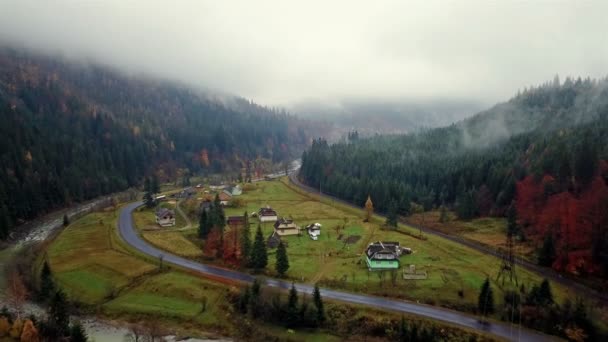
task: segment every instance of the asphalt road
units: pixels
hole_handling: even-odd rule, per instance
[[[486,332],[508,340],[517,341],[550,341],[555,339],[549,336],[516,326],[503,323],[481,323],[476,317],[459,312],[437,307],[397,300],[326,289],[321,289],[321,293],[324,298],[355,304],[370,306],[376,308],[416,315]],[[140,201],[125,206],[121,211],[119,218],[119,229],[121,237],[130,245],[137,250],[154,258],[163,258],[163,262],[176,265],[204,275],[233,281],[249,283],[253,281],[254,277],[248,274],[240,272],[203,264],[177,256],[154,247],[143,240],[138,234],[133,224],[132,211],[144,203]],[[268,286],[283,289],[291,288],[291,283],[273,279],[266,279],[264,283]],[[294,284],[298,292],[311,294],[313,290],[312,285],[302,284]]]
[[[514,262],[521,267],[536,273],[553,282],[558,283],[575,291],[576,294],[582,294],[590,298],[594,299],[603,304],[608,304],[608,294],[597,291],[574,280],[563,276],[557,272],[549,268],[539,266],[535,264],[520,258],[515,258]],[[409,223],[405,224],[420,230],[426,234],[435,235],[468,247],[484,254],[492,255],[499,258],[502,256],[500,252],[496,250],[472,241],[464,239],[460,237],[446,234],[432,229]],[[297,172],[294,172],[289,175],[290,182],[306,191],[325,197],[332,200],[357,209],[362,209],[355,205],[354,204],[324,193],[319,193],[319,190],[311,187],[300,182],[296,176]],[[379,216],[384,217],[382,214],[374,213]]]

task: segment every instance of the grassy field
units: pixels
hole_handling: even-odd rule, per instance
[[[457,236],[489,246],[498,249],[502,249],[506,248],[506,228],[507,222],[505,218],[486,217],[473,219],[468,221],[459,220],[453,212],[448,213],[446,222],[440,222],[440,211],[432,211],[430,212],[415,214],[405,219],[407,222],[431,228],[444,233]],[[529,242],[521,242],[514,239],[515,247],[514,252],[521,257],[531,261],[535,261],[534,246]]]
[[[147,231],[142,233],[143,238],[159,248],[171,251],[178,255],[186,257],[195,258],[201,256],[202,252],[201,248],[185,237],[181,232],[175,231]]]
[[[319,282],[323,285],[343,289],[454,307],[475,308],[477,301],[478,291],[487,276],[493,283],[497,303],[502,303],[503,291],[512,287],[494,282],[500,266],[500,259],[484,255],[455,243],[433,236],[427,236],[423,239],[416,238],[419,231],[403,225],[396,231],[382,229],[382,219],[376,217],[369,223],[363,223],[363,213],[330,200],[318,201],[315,196],[311,196],[294,189],[284,181],[260,182],[255,184],[255,189],[247,192],[240,196],[246,203],[246,208],[226,208],[226,216],[255,212],[262,206],[270,205],[282,216],[293,218],[298,225],[305,226],[310,223],[319,222],[323,227],[320,239],[314,242],[306,235],[285,237],[291,267],[287,273],[288,278],[310,283]],[[415,265],[417,269],[428,272],[428,280],[404,280],[399,272],[394,281],[389,272],[368,272],[362,257],[368,243],[379,240],[399,241],[402,246],[412,248],[413,254],[401,256],[401,266]],[[529,288],[543,279],[518,267],[517,272],[519,283]],[[270,250],[267,274],[274,275],[275,252]],[[566,289],[554,283],[554,294],[561,299],[569,295]],[[266,223],[262,225],[264,236],[270,236],[273,230],[272,223]],[[342,240],[350,236],[360,236],[359,240],[352,244],[346,244]],[[491,231],[496,231],[502,222],[488,222]],[[345,226],[339,233],[335,230],[335,226]],[[252,218],[253,229],[258,222]]]
[[[143,316],[162,317],[164,323],[174,321],[174,327],[180,332],[184,326],[198,329],[202,327],[220,332],[230,327],[221,320],[225,313],[221,304],[225,301],[225,286],[192,275],[169,270],[159,271],[156,262],[135,255],[126,249],[118,239],[115,226],[116,212],[92,213],[74,222],[59,235],[48,249],[47,257],[55,279],[71,300],[98,308],[99,311],[112,317],[123,317],[131,320]],[[203,298],[207,298],[207,310],[202,312]]]

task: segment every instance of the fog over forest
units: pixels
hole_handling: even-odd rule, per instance
[[[265,105],[301,109],[303,103],[329,108],[342,108],[356,98],[375,103],[403,101],[409,105],[432,102],[436,100],[471,103],[471,111],[505,100],[519,89],[549,80],[556,74],[563,76],[600,77],[606,75],[605,62],[608,58],[608,39],[603,26],[608,3],[599,1],[569,2],[505,2],[388,1],[369,3],[307,1],[298,3],[279,1],[238,2],[234,1],[182,1],[170,4],[157,1],[48,2],[26,1],[0,1],[0,42],[115,66],[130,72],[151,74],[222,92],[240,95]]]

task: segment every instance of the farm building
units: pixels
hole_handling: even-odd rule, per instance
[[[377,270],[383,270],[398,269],[400,266],[399,258],[401,254],[401,248],[399,242],[374,242],[369,245],[365,253],[367,266],[370,271]]]
[[[233,185],[235,186],[231,186],[224,189],[223,192],[231,196],[238,196],[242,194],[242,188],[238,185]]]
[[[278,220],[278,217],[277,212],[268,206],[264,208],[260,208],[259,212],[258,213],[258,217],[260,222],[274,222]]]
[[[245,226],[245,217],[243,216],[229,216],[227,219],[227,224],[231,229],[235,229],[242,228]]]
[[[174,226],[175,224],[175,215],[174,211],[166,208],[160,208],[156,209],[156,221],[161,227]]]
[[[292,220],[284,218],[280,218],[282,219],[277,220],[274,225],[274,231],[275,231],[277,235],[281,236],[292,235],[296,235],[300,233],[300,229]]]
[[[228,205],[232,197],[232,196],[224,192],[222,192],[218,194],[220,200],[220,204],[224,206]]]

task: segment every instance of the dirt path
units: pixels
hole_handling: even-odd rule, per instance
[[[187,230],[191,228],[192,226],[192,224],[189,218],[183,211],[180,206],[181,200],[180,200],[176,202],[176,209],[179,214],[183,217],[186,222],[186,225],[183,227],[176,229],[179,230]]]

